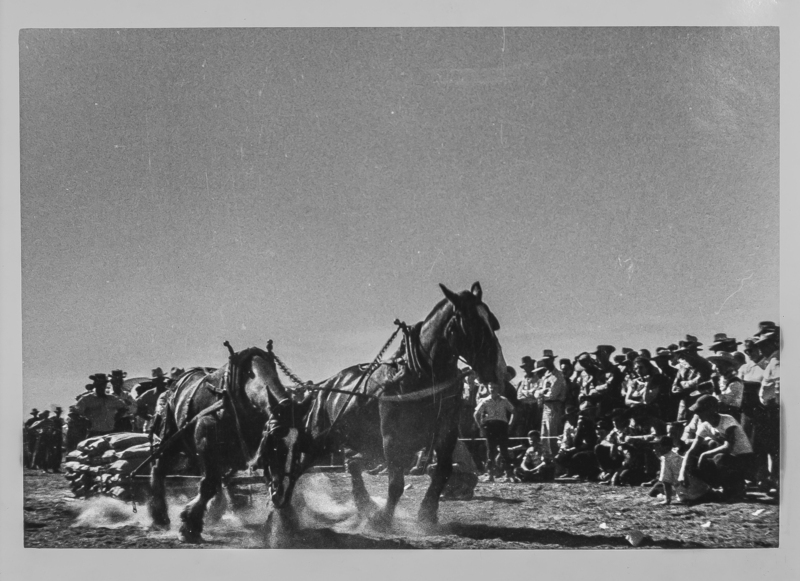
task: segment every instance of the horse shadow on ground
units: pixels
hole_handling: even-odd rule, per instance
[[[448,523],[440,527],[443,534],[448,534],[475,540],[490,540],[494,539],[506,542],[511,542],[540,545],[552,545],[556,548],[570,548],[631,547],[631,543],[623,536],[588,535],[576,534],[550,529],[539,529],[516,527],[507,527],[477,524]],[[655,540],[649,537],[645,537],[638,547],[674,548],[705,548],[701,543],[686,542],[667,539]]]
[[[526,501],[523,499],[516,499],[506,498],[491,496],[483,496],[475,495],[470,501],[482,501],[493,502],[503,504],[521,504]]]

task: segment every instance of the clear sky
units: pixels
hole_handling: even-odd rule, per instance
[[[20,33],[23,403],[26,408],[69,404],[94,372],[120,368],[135,376],[159,367],[223,364],[225,338],[238,349],[274,340],[276,352],[304,379],[320,380],[351,364],[371,360],[392,332],[394,317],[415,323],[441,298],[438,282],[461,291],[477,280],[502,326],[499,337],[510,365],[547,348],[568,357],[601,344],[653,349],[694,333],[707,345],[716,331],[745,338],[761,320],[779,318],[779,37],[777,28],[570,28],[308,29],[128,30],[30,30]]]

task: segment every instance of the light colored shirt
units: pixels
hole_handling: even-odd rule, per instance
[[[508,423],[508,416],[514,413],[514,407],[505,397],[500,396],[495,400],[490,396],[479,401],[475,412],[475,416],[478,420],[480,424],[490,421],[497,420]]]
[[[670,484],[674,486],[678,484],[682,464],[684,459],[683,457],[673,450],[661,457],[661,467],[659,481]]]
[[[126,404],[114,395],[107,395],[101,398],[94,393],[89,393],[76,402],[75,406],[77,412],[87,418],[91,424],[90,431],[111,432],[114,428],[116,415],[118,410],[126,408]]]
[[[780,365],[779,354],[777,351],[768,358],[768,362],[765,369],[759,393],[759,398],[762,404],[766,405],[770,403],[779,403],[780,377]]]
[[[540,442],[533,446],[529,446],[525,452],[521,466],[523,469],[532,470],[544,462],[549,462],[552,458],[549,446],[545,446]]]
[[[733,443],[730,453],[733,455],[752,453],[752,447],[744,431],[740,425],[732,416],[725,414],[719,414],[720,419],[719,424],[715,427],[708,422],[700,421],[697,430],[696,437],[702,437],[709,438],[720,444],[726,440],[725,434],[730,427],[734,429]]]
[[[740,368],[738,373],[740,378],[744,381],[761,383],[764,375],[764,369],[757,363],[750,360],[742,366]]]
[[[536,401],[535,393],[538,388],[539,380],[537,377],[531,376],[532,377],[524,376],[517,384],[517,397],[520,402]]]
[[[721,403],[734,408],[741,408],[743,396],[744,386],[743,382],[736,377],[731,380],[729,380],[724,377],[720,377],[719,380],[720,391],[719,400]]]
[[[545,403],[564,402],[567,394],[567,386],[562,373],[555,368],[553,371],[547,371],[541,379],[539,383],[539,388]]]

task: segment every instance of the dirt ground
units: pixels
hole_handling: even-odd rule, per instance
[[[778,502],[760,494],[750,493],[744,503],[658,506],[643,488],[608,487],[592,483],[552,483],[540,484],[478,483],[475,498],[469,501],[450,501],[441,503],[439,527],[431,531],[421,531],[413,519],[428,482],[427,476],[409,476],[391,533],[378,533],[357,518],[349,494],[349,476],[341,473],[307,474],[298,483],[295,506],[299,527],[292,536],[285,534],[286,528],[279,523],[266,530],[267,502],[264,486],[253,486],[250,507],[238,512],[226,512],[216,523],[207,523],[202,545],[181,544],[177,534],[178,512],[189,496],[176,491],[171,494],[172,531],[150,531],[146,508],[139,506],[136,514],[130,505],[111,498],[74,499],[63,475],[24,471],[24,547],[71,548],[308,548],[524,549],[553,548],[632,549],[627,535],[638,530],[645,537],[639,548],[737,548],[778,546]],[[378,505],[386,498],[386,476],[365,476],[366,485]]]

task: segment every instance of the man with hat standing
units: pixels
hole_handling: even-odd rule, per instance
[[[708,349],[716,353],[724,352],[732,354],[737,351],[737,346],[741,344],[734,338],[730,338],[724,333],[715,333],[713,342],[709,345]]]
[[[690,418],[689,409],[700,395],[712,393],[713,385],[711,381],[712,367],[709,362],[699,355],[698,350],[702,344],[693,336],[687,334],[685,340],[679,342],[679,348],[673,352],[678,360],[678,371],[672,386],[672,393],[680,400],[676,422],[687,422]]]
[[[770,461],[767,476],[763,476],[766,466],[760,465],[762,472],[758,481],[763,490],[772,487],[778,490],[780,477],[779,463],[780,459],[780,328],[770,321],[760,323],[760,329],[755,338],[755,343],[760,352],[764,355],[759,365],[764,365],[764,372],[759,392],[759,399],[764,408],[759,432],[762,436],[763,450],[769,457]]]
[[[543,357],[538,361],[533,371],[540,379],[536,395],[543,403],[541,430],[541,437],[553,457],[558,453],[557,439],[561,435],[567,386],[561,371],[555,368],[554,361],[555,357],[550,349],[543,351]]]
[[[539,376],[533,372],[536,366],[536,362],[529,356],[524,356],[521,361],[520,368],[524,371],[524,375],[519,381],[517,385],[517,397],[519,404],[517,407],[517,417],[515,422],[514,435],[525,435],[530,431],[538,427],[539,408],[536,393],[539,382]]]
[[[155,416],[156,406],[159,398],[166,390],[168,386],[168,379],[164,374],[162,368],[158,367],[151,371],[152,379],[146,389],[137,399],[137,415],[144,419],[144,426],[143,431],[150,432]]]
[[[35,435],[31,429],[31,426],[38,420],[39,412],[38,408],[33,408],[30,412],[30,417],[23,423],[23,464],[25,468],[33,468],[33,458],[36,441]]]
[[[116,432],[133,432],[133,424],[137,409],[137,404],[133,397],[128,393],[123,390],[124,378],[128,375],[124,371],[117,369],[111,371],[110,381],[112,390],[112,394],[118,398],[126,404],[126,408],[125,412],[117,417],[115,428]]]
[[[98,373],[89,377],[93,382],[94,392],[85,395],[78,400],[75,405],[76,411],[90,422],[88,437],[108,434],[114,431],[117,415],[126,409],[126,404],[114,395],[107,393],[108,378],[105,373]]]

